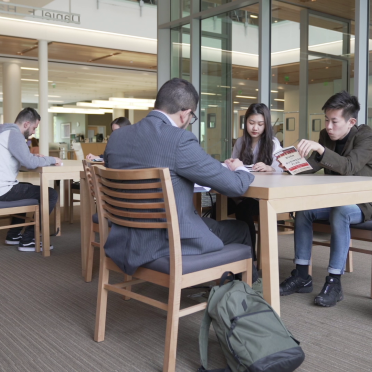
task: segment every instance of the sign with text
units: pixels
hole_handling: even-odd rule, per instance
[[[43,8],[39,8],[25,5],[11,3],[0,1],[0,14],[7,14],[13,16],[30,17],[50,21],[54,21],[66,23],[80,24],[80,14],[52,10]]]

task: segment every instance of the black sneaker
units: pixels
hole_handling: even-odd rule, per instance
[[[22,238],[22,235],[21,234],[17,234],[19,235],[12,237],[8,237],[7,235],[5,242],[5,244],[12,245],[18,245]]]
[[[291,273],[291,277],[288,278],[283,281],[280,285],[280,295],[283,296],[290,295],[294,293],[308,293],[312,292],[313,288],[312,282],[312,278],[309,274],[306,279],[301,278],[298,274],[298,270],[294,269]]]
[[[20,242],[18,246],[18,250],[24,252],[32,252],[36,251],[35,245],[35,241],[34,239],[30,242],[26,243]],[[42,245],[42,243],[40,243],[40,247],[41,251],[43,250]],[[53,248],[52,244],[51,246],[50,244],[50,250],[54,249]]]
[[[319,295],[315,297],[314,301],[316,305],[327,307],[331,307],[336,305],[339,301],[343,300],[343,293],[340,279],[335,277],[327,276],[326,281]]]

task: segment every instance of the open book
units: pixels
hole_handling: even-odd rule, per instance
[[[294,146],[290,146],[282,149],[278,151],[273,154],[276,158],[292,175],[300,173],[309,170],[313,169],[304,157],[301,157],[297,150]]]

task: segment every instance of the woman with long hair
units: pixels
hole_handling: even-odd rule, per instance
[[[266,105],[262,103],[254,103],[250,105],[245,114],[244,120],[245,126],[243,136],[237,139],[236,143],[233,150],[232,158],[238,158],[246,165],[252,165],[252,170],[262,172],[283,172],[273,154],[277,151],[281,149],[278,139],[273,136],[270,111]],[[251,198],[241,198],[236,206],[235,214],[237,220],[245,221],[248,224],[251,236],[253,252],[255,257],[255,251],[256,235],[253,217],[259,215],[259,204],[258,200]]]
[[[271,125],[271,117],[270,112],[266,105],[262,103],[254,103],[250,105],[245,114],[244,120],[245,126],[243,136],[237,139],[236,143],[233,150],[232,158],[238,158],[246,165],[253,165],[253,171],[270,172],[276,171],[278,172],[282,172],[282,170],[279,166],[279,162],[273,158],[273,153],[281,149],[278,139],[274,137]]]

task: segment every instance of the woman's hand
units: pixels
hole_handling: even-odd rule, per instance
[[[270,166],[263,163],[264,162],[260,162],[253,165],[253,169],[254,171],[265,172],[270,172],[274,171],[274,168]]]

